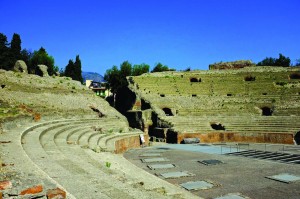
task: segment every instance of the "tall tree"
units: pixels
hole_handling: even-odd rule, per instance
[[[138,76],[145,73],[148,73],[149,71],[150,66],[146,64],[142,63],[144,64],[136,65],[134,65],[132,69],[132,74],[130,75],[134,76]]]
[[[21,55],[21,39],[19,34],[14,33],[11,41],[11,45],[10,49],[14,59],[13,62],[15,62],[20,59],[22,58]]]
[[[74,77],[72,77],[73,80],[77,80],[78,81],[83,82],[81,66],[81,61],[79,57],[79,55],[77,55],[75,60],[74,67]]]
[[[4,69],[7,70],[11,69],[12,66],[10,65],[12,64],[11,59],[11,52],[10,54],[9,46],[6,35],[5,35],[2,33],[0,33],[0,69]]]
[[[153,73],[154,72],[159,72],[168,71],[171,69],[167,68],[169,67],[160,63],[157,63],[156,65],[151,72]]]
[[[28,70],[33,72],[34,74],[36,71],[36,69],[37,65],[42,64],[47,66],[48,68],[48,72],[50,76],[54,74],[57,71],[54,71],[54,58],[48,54],[44,48],[42,46],[38,51],[34,51],[33,55],[30,61],[29,68]]]
[[[70,59],[67,66],[65,68],[64,75],[68,77],[73,77],[74,75],[74,63],[72,59]]]
[[[120,88],[126,87],[128,84],[126,77],[131,75],[132,71],[132,65],[127,61],[125,61],[121,64],[120,69]]]
[[[108,82],[112,92],[115,93],[116,93],[118,89],[122,86],[121,83],[121,78],[120,71],[117,66],[114,65],[112,68],[107,70],[104,76],[104,79]]]
[[[280,53],[278,59],[270,57],[267,57],[263,60],[262,61],[257,63],[257,66],[278,66],[289,67],[291,63],[291,61],[289,57],[286,57]]]
[[[277,60],[276,58],[275,65],[278,66],[289,67],[291,63],[291,61],[289,57],[286,57],[281,54],[279,54],[279,58]]]
[[[31,73],[35,73],[30,71],[29,72],[29,67],[30,61],[33,55],[32,51],[25,49],[24,48],[21,52],[21,57],[20,59],[24,61],[26,64],[28,68],[28,72]]]
[[[65,76],[70,77],[74,80],[80,81],[81,82],[83,81],[82,74],[81,65],[81,61],[79,57],[79,55],[77,55],[76,58],[75,62],[71,59],[70,59],[68,64],[65,68],[65,71],[63,73]]]

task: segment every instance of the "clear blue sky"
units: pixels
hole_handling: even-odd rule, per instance
[[[82,62],[82,70],[104,74],[106,70],[114,65],[118,66],[126,60],[133,64],[147,63],[152,67],[158,62],[162,63],[178,70],[183,70],[187,68],[207,70],[209,63],[247,59],[257,62],[267,57],[278,57],[279,52],[288,57],[294,62],[300,58],[300,18],[299,14],[300,0],[28,0],[0,0],[0,32],[5,34],[10,42],[14,32],[20,34],[22,42],[22,48],[37,50],[42,46],[55,58],[55,64],[62,68],[66,66],[69,59],[74,59],[78,53]]]

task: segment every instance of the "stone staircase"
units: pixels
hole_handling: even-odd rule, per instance
[[[8,130],[8,138],[18,140],[14,146],[15,158],[19,158],[20,163],[16,163],[16,167],[20,167],[25,172],[32,172],[33,169],[43,181],[49,180],[53,183],[64,189],[68,194],[68,198],[120,198],[124,199],[139,198],[173,198],[178,195],[184,198],[199,198],[160,179],[157,184],[157,178],[136,167],[124,159],[122,155],[112,154],[115,150],[115,142],[121,139],[137,136],[139,140],[140,131],[126,132],[121,133],[121,129],[125,129],[127,123],[118,122],[114,119],[110,118],[98,118],[96,119],[76,119],[49,121],[36,124],[31,124],[26,128],[19,128]],[[95,125],[101,127],[101,130],[95,129]],[[99,146],[102,150],[96,151]]]

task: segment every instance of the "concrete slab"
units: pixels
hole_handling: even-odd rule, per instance
[[[300,180],[300,176],[296,176],[291,174],[285,173],[280,174],[271,176],[269,176],[265,177],[267,178],[278,181],[286,183],[290,183]]]
[[[191,190],[209,189],[213,187],[214,185],[205,181],[192,181],[188,182],[180,184],[181,186],[190,191]]]
[[[165,173],[159,174],[165,178],[173,178],[188,177],[195,175],[188,172],[169,172]]]
[[[142,157],[159,157],[162,155],[159,153],[145,153],[138,156]]]
[[[225,163],[219,160],[213,159],[210,160],[206,160],[198,161],[200,163],[206,165],[213,165],[221,164]]]
[[[162,158],[144,158],[146,159],[142,159],[140,160],[144,163],[159,162],[163,162],[168,161],[168,159]]]
[[[173,164],[154,164],[152,165],[148,165],[148,167],[152,170],[160,169],[164,169],[175,168],[175,165]]]
[[[228,194],[228,195],[215,198],[213,199],[248,199],[250,198],[242,196],[239,194]]]
[[[207,146],[203,146],[196,144],[198,145],[192,144],[172,144],[170,145],[166,145],[164,146],[164,150],[171,149],[182,150],[196,152],[200,152],[210,154],[224,154],[229,153],[236,152],[239,150],[236,148],[232,148],[221,146],[215,146],[211,145]],[[162,149],[161,146],[160,149]]]

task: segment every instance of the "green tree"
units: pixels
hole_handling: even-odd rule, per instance
[[[279,58],[277,60],[276,58],[275,65],[278,66],[289,67],[291,63],[291,61],[289,57],[286,57],[281,54],[279,54]]]
[[[21,58],[20,59],[24,61],[26,64],[28,68],[28,72],[31,73],[35,73],[30,71],[29,72],[29,67],[30,61],[33,56],[33,54],[30,50],[24,49],[23,49],[20,54],[21,54]]]
[[[276,59],[271,57],[266,57],[265,59],[260,62],[257,63],[257,66],[274,66],[276,61]]]
[[[107,70],[104,76],[104,78],[109,84],[110,88],[113,93],[116,93],[119,88],[121,88],[122,85],[121,80],[121,75],[120,75],[121,73],[117,66],[114,65],[112,68]]]
[[[127,61],[125,61],[121,64],[120,69],[120,73],[121,77],[125,77],[126,79],[126,76],[130,76],[131,74],[132,69],[132,65]]]
[[[79,57],[79,55],[77,55],[76,58],[75,62],[71,59],[70,59],[68,64],[65,68],[65,71],[63,73],[65,76],[70,77],[74,80],[80,81],[81,82],[83,81],[82,74],[81,65],[81,61]]]
[[[289,57],[286,57],[280,53],[278,59],[270,57],[266,57],[265,59],[260,62],[257,63],[257,66],[276,66],[289,67],[291,63],[291,61]]]
[[[15,63],[16,61],[21,59],[22,58],[21,53],[21,39],[19,34],[14,33],[11,41],[10,51],[11,51],[13,58],[12,62]]]
[[[34,51],[32,58],[31,57],[30,62],[28,67],[29,69],[27,70],[32,72],[30,73],[36,73],[36,71],[37,65],[38,65],[42,64],[47,66],[48,68],[48,72],[50,76],[53,75],[53,74],[58,71],[54,71],[54,58],[48,54],[44,48],[42,46],[38,51]]]
[[[2,33],[0,33],[0,69],[4,69],[7,70],[11,69],[12,65],[11,58],[12,57],[11,54],[9,47],[9,46],[6,35],[5,35]]]
[[[151,73],[155,72],[159,72],[168,71],[171,69],[167,68],[169,67],[160,63],[157,63],[156,65],[151,72]]]
[[[72,77],[73,80],[77,80],[78,81],[83,82],[82,74],[82,70],[81,61],[79,57],[79,55],[77,55],[75,60],[74,67],[74,77]]]
[[[64,75],[67,77],[73,77],[74,75],[74,61],[71,59],[70,59],[66,67],[65,68]]]
[[[132,74],[130,75],[134,76],[138,76],[145,73],[148,73],[149,71],[150,66],[146,64],[142,63],[144,64],[136,65],[134,65],[132,69]]]

